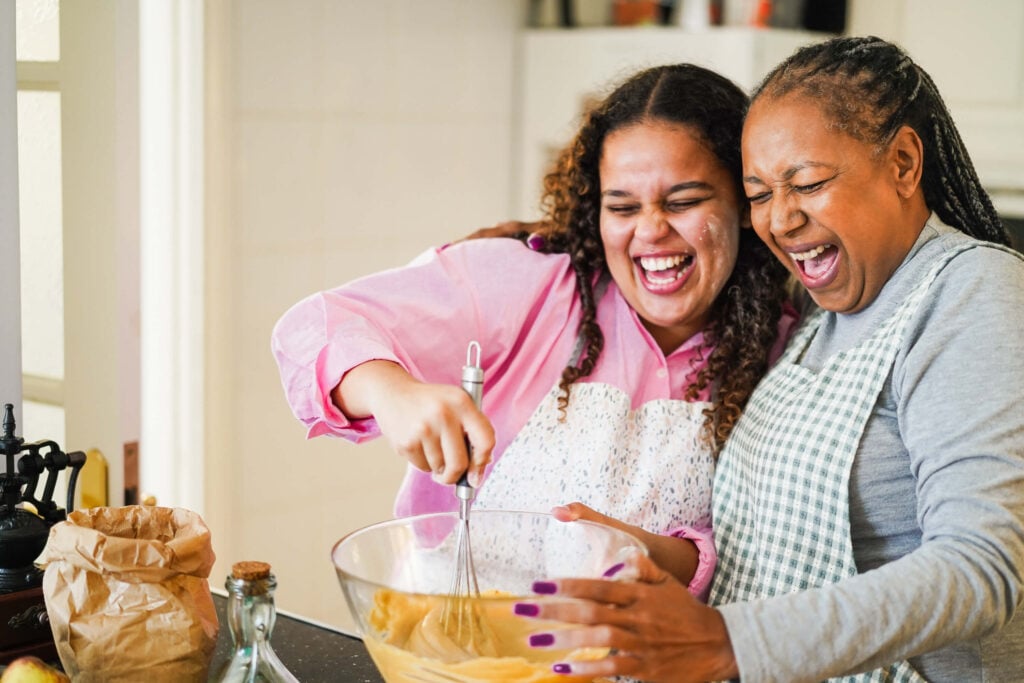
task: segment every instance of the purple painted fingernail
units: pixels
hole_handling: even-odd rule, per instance
[[[605,578],[610,578],[614,576],[625,567],[625,563],[619,563],[614,565],[605,571],[602,576]]]
[[[537,251],[543,249],[546,245],[546,239],[541,235],[533,232],[527,239],[527,244],[530,249]]]
[[[557,593],[557,586],[555,583],[546,581],[537,581],[532,584],[532,591],[538,594],[546,594],[548,595]]]
[[[557,663],[552,666],[552,672],[559,674],[568,674],[572,673],[572,667],[567,663]]]
[[[547,647],[553,645],[555,639],[553,634],[549,633],[541,633],[537,634],[534,634],[529,637],[529,645],[532,647]]]
[[[534,604],[524,603],[516,603],[514,606],[514,614],[522,616],[535,617],[539,615],[539,606]]]

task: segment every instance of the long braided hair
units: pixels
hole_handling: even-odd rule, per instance
[[[596,305],[593,286],[600,275],[608,273],[600,231],[601,186],[598,168],[605,140],[610,133],[637,123],[655,121],[684,125],[699,135],[733,177],[739,197],[744,197],[741,178],[740,139],[749,98],[732,82],[709,70],[688,63],[650,68],[633,75],[587,113],[573,142],[560,154],[552,171],[545,176],[543,201],[548,227],[545,251],[569,253],[583,310],[580,327],[583,349],[579,362],[564,369],[560,383],[559,407],[563,412],[568,405],[571,384],[592,372],[604,345],[604,336],[596,321]],[[737,265],[712,307],[709,326],[704,330],[709,360],[685,395],[692,401],[709,385],[712,389],[712,405],[704,411],[706,440],[717,454],[739,417],[753,389],[768,367],[770,350],[777,337],[788,273],[752,230],[741,229]]]
[[[943,100],[930,76],[898,46],[874,36],[836,38],[801,48],[769,73],[754,91],[753,101],[763,98],[777,99],[792,92],[816,101],[836,128],[863,142],[874,145],[880,153],[904,124],[914,129],[922,141],[924,152],[922,187],[926,203],[945,223],[979,239],[1009,245],[1009,236],[981,183],[959,133]]]

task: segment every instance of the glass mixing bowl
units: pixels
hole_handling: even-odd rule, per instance
[[[363,528],[342,538],[332,549],[332,559],[341,586],[370,655],[387,683],[490,681],[534,683],[590,681],[586,678],[552,674],[552,663],[605,656],[606,650],[591,648],[570,651],[548,648],[530,648],[526,641],[531,633],[566,628],[564,624],[514,616],[513,605],[524,598],[535,601],[557,599],[539,597],[530,590],[534,581],[562,577],[599,577],[632,552],[648,553],[643,543],[628,533],[585,521],[562,523],[549,514],[474,509],[469,521],[469,539],[481,597],[462,600],[451,595],[454,573],[463,569],[456,559],[459,522],[457,513],[436,513],[392,520]]]

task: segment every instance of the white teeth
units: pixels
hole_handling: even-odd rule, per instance
[[[791,253],[790,257],[797,261],[802,261],[810,259],[822,253],[827,249],[829,245],[821,245],[804,252]]]
[[[642,268],[646,271],[663,271],[677,266],[684,262],[688,257],[684,255],[678,255],[669,257],[640,257],[639,261]]]

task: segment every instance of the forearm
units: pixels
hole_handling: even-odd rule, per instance
[[[664,570],[675,578],[683,585],[689,585],[697,571],[699,554],[696,544],[691,539],[655,534],[648,534],[647,538],[643,539],[648,547],[651,559]]]
[[[996,591],[997,585],[974,557],[960,555],[949,547],[922,549],[890,564],[830,586],[752,602],[723,605],[719,609],[724,618],[744,683],[768,682],[781,680],[810,683],[836,676],[873,669],[957,642],[979,637],[1004,624],[1009,617],[1006,606],[1016,598]]]
[[[373,416],[375,412],[373,406],[384,397],[391,393],[394,387],[407,382],[414,381],[407,371],[396,363],[382,360],[373,360],[361,364],[351,369],[331,392],[331,400],[338,409],[351,420],[365,419]]]

